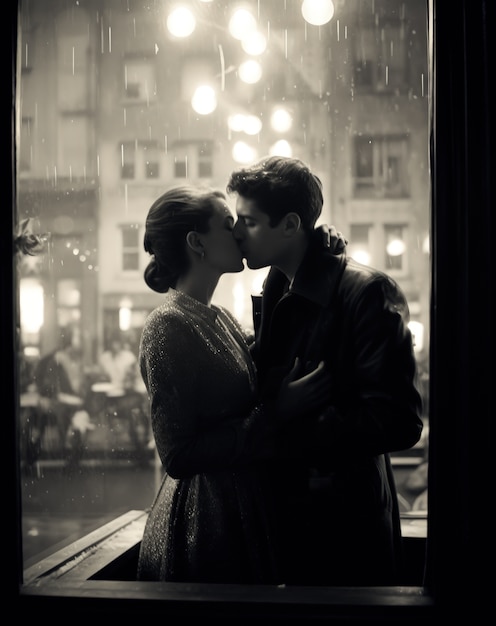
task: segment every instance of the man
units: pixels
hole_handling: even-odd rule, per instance
[[[101,354],[99,362],[103,372],[112,384],[117,390],[128,391],[134,390],[137,377],[137,357],[132,351],[125,347],[119,334],[112,334],[108,348]]]
[[[58,450],[65,460],[65,470],[71,472],[77,470],[85,450],[88,431],[95,429],[87,409],[88,383],[83,366],[80,328],[76,325],[71,324],[61,329],[59,347],[41,358],[36,367],[34,380],[39,396],[39,405],[41,417],[40,444],[48,424],[54,421],[58,436]]]
[[[388,275],[357,263],[343,253],[332,254],[330,242],[315,225],[321,213],[323,202],[322,183],[300,159],[271,156],[253,166],[233,172],[227,184],[228,194],[236,194],[237,221],[233,232],[250,269],[271,266],[261,297],[253,297],[255,336],[253,352],[257,364],[264,401],[269,407],[281,382],[297,362],[302,369],[324,361],[329,373],[329,402],[318,411],[281,420],[281,459],[273,462],[274,495],[278,510],[286,584],[359,585],[381,585],[400,584],[401,533],[397,495],[388,453],[413,447],[422,435],[421,399],[416,386],[416,366],[408,323],[408,305],[398,285]]]

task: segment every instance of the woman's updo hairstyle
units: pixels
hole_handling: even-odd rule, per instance
[[[221,190],[205,189],[200,189],[190,186],[180,186],[168,190],[157,199],[150,208],[145,222],[144,248],[152,257],[144,273],[144,279],[147,285],[153,290],[160,293],[166,293],[170,287],[174,288],[179,277],[187,271],[190,263],[188,258],[186,236],[191,231],[206,233],[209,229],[209,222],[214,213],[214,208],[219,199],[225,199],[225,195]]]

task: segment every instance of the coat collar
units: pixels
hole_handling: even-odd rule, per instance
[[[267,277],[264,292],[287,292],[298,295],[323,307],[328,306],[344,269],[346,260],[346,253],[336,255],[331,253],[328,243],[322,239],[321,229],[315,229],[312,234],[309,246],[291,286],[285,275],[276,268],[271,268]]]

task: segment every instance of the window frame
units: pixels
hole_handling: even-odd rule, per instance
[[[18,433],[15,416],[18,405],[15,371],[16,353],[16,311],[13,234],[16,228],[15,147],[15,98],[9,97],[11,143],[8,149],[14,175],[8,188],[11,210],[4,211],[5,226],[1,231],[1,293],[4,306],[0,328],[6,412],[4,447],[8,480],[3,488],[8,501],[5,538],[13,549],[6,551],[3,587],[21,619],[42,610],[52,616],[77,614],[81,617],[137,618],[236,617],[319,617],[356,623],[375,621],[379,618],[394,618],[395,623],[422,624],[429,618],[443,619],[452,615],[454,601],[458,612],[468,610],[475,620],[489,609],[492,596],[486,567],[489,563],[490,517],[481,507],[492,486],[491,441],[489,424],[493,424],[490,369],[486,366],[467,368],[467,363],[489,363],[495,352],[492,311],[485,298],[491,291],[496,272],[492,244],[494,237],[493,203],[491,193],[491,170],[494,147],[489,137],[489,119],[495,107],[489,84],[489,61],[494,43],[489,28],[494,22],[494,3],[489,0],[461,0],[457,3],[432,0],[428,2],[434,54],[432,126],[432,253],[431,352],[429,506],[427,563],[424,587],[411,590],[365,588],[308,590],[303,594],[296,590],[207,586],[192,593],[189,586],[155,583],[139,585],[95,581],[92,585],[53,586],[43,592],[23,590],[19,483]],[[13,70],[12,90],[15,94],[16,23],[17,3],[10,3]],[[446,377],[446,362],[451,366]]]

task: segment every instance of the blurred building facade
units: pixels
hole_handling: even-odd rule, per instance
[[[426,7],[415,0],[337,1],[331,22],[321,27],[304,23],[299,0],[249,4],[267,44],[263,54],[247,54],[239,40],[228,33],[231,2],[194,2],[198,22],[190,37],[171,36],[166,22],[174,3],[114,0],[50,1],[28,3],[21,14],[19,138],[17,159],[19,220],[31,218],[31,228],[46,239],[46,254],[21,260],[21,325],[23,345],[42,355],[54,346],[59,328],[75,321],[81,326],[85,364],[95,364],[107,338],[120,328],[135,351],[146,314],[161,301],[142,281],[147,259],[142,247],[144,220],[152,201],[168,187],[185,182],[224,188],[229,174],[244,153],[255,158],[272,152],[277,141],[288,141],[282,148],[309,163],[325,184],[324,222],[334,225],[348,237],[350,254],[393,275],[403,287],[410,305],[419,360],[423,362],[428,352],[429,324],[429,102]],[[217,300],[232,310],[247,327],[251,324],[251,296],[263,276],[248,270],[221,279]],[[199,82],[215,86],[217,106],[208,114],[196,112],[191,103]],[[251,83],[240,80],[243,61],[257,59],[262,67],[262,79]],[[243,117],[260,121],[263,129],[252,134],[234,124]],[[282,109],[291,125],[285,130],[270,127],[273,114]]]

